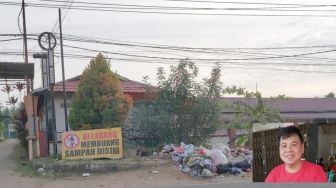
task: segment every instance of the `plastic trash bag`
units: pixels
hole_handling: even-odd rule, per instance
[[[220,149],[214,149],[210,151],[210,157],[213,161],[215,165],[216,166],[220,164],[227,164],[228,162],[227,158],[224,154]]]

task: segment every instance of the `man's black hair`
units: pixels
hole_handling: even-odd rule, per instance
[[[284,127],[280,129],[279,142],[281,138],[284,139],[285,139],[293,135],[298,135],[299,138],[302,144],[304,143],[303,137],[300,131],[297,127],[293,126],[286,126],[288,127]]]
[[[320,159],[319,157],[319,162],[322,163],[324,159],[323,158],[322,156]]]

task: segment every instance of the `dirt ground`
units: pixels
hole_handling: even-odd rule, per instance
[[[165,164],[161,164],[157,167],[153,168],[143,168],[135,170],[118,172],[106,174],[92,174],[88,177],[76,176],[65,176],[54,178],[49,177],[45,178],[41,177],[23,177],[13,170],[18,166],[15,161],[11,159],[11,153],[15,144],[17,144],[13,141],[0,142],[0,177],[1,187],[19,188],[23,187],[28,188],[56,188],[65,187],[63,188],[71,187],[82,188],[86,187],[95,188],[107,187],[120,188],[136,188],[165,187],[171,187],[189,185],[203,185],[214,184],[237,183],[243,183],[252,182],[251,174],[240,176],[227,175],[223,176],[218,176],[206,178],[192,177],[179,171],[178,166],[171,163]]]

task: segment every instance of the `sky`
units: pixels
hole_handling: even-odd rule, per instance
[[[274,1],[246,0],[221,1],[217,0],[139,0],[135,1],[119,0],[80,0],[24,0],[28,5],[25,10],[28,39],[29,62],[34,63],[35,71],[34,88],[41,88],[41,73],[40,60],[32,57],[33,53],[42,52],[37,41],[38,35],[44,32],[52,32],[59,38],[58,21],[58,8],[62,9],[62,19],[64,51],[65,79],[80,75],[89,62],[90,58],[101,52],[110,59],[111,69],[121,75],[135,81],[142,81],[144,76],[148,76],[151,83],[155,86],[157,67],[164,67],[167,73],[170,65],[176,65],[182,59],[188,58],[199,67],[199,80],[210,76],[210,72],[215,63],[219,63],[222,68],[222,75],[221,80],[226,87],[234,85],[252,91],[258,90],[266,97],[284,94],[291,97],[322,97],[330,92],[336,92],[336,46],[334,41],[336,37],[336,11],[335,2],[331,0],[320,1],[316,0],[278,0]],[[23,62],[23,41],[19,35],[22,28],[21,0],[4,1],[0,0],[0,62]],[[55,61],[56,81],[62,81],[60,49],[58,44],[55,50]],[[7,98],[5,92],[0,92],[0,102],[5,105]]]

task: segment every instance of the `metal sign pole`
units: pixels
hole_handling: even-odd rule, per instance
[[[57,134],[56,121],[55,112],[54,91],[55,78],[54,63],[54,53],[53,49],[55,48],[56,44],[56,39],[54,35],[50,32],[45,32],[41,34],[40,34],[38,38],[38,40],[39,44],[42,49],[47,50],[47,63],[48,85],[50,90],[51,104],[51,113],[52,119],[51,124],[53,136],[53,153],[56,157],[57,153]]]

